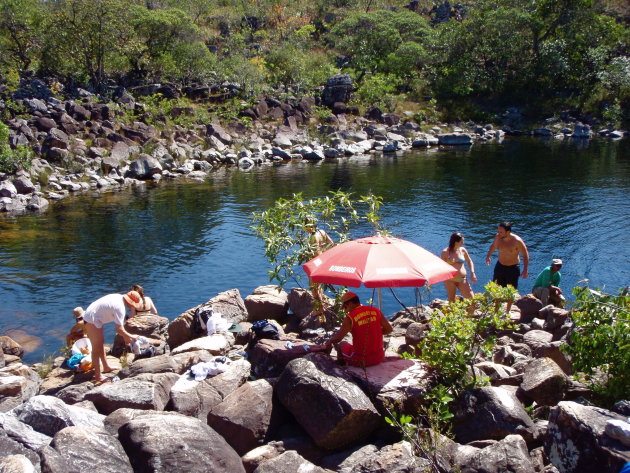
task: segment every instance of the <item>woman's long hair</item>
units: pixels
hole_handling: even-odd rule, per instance
[[[464,238],[462,234],[459,232],[454,232],[450,237],[449,244],[448,249],[449,247],[449,251],[454,251],[454,244],[460,241]]]

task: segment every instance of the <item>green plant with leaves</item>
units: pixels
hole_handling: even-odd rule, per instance
[[[431,315],[431,327],[419,347],[423,361],[427,362],[436,372],[439,383],[447,387],[451,395],[456,396],[463,390],[485,384],[487,380],[477,377],[473,366],[482,354],[489,354],[494,344],[494,332],[514,327],[512,321],[508,318],[498,302],[514,298],[516,290],[512,288],[503,288],[491,281],[485,286],[486,292],[478,294],[472,299],[467,299],[450,303]],[[470,314],[474,308],[474,315]]]
[[[592,387],[602,405],[609,407],[617,401],[626,398],[630,392],[630,292],[627,288],[614,295],[591,289],[588,285],[575,287],[572,291],[576,298],[572,306],[571,316],[574,324],[568,343],[564,348],[571,357],[574,369],[584,373],[586,380]]]
[[[0,122],[0,172],[5,172],[12,173],[22,169],[28,170],[31,167],[32,155],[30,150],[21,146],[13,150],[10,147],[8,142],[9,136],[9,129],[4,123]]]
[[[296,266],[310,260],[317,252],[310,234],[306,232],[305,227],[314,224],[319,228],[325,230],[337,244],[349,240],[351,229],[362,226],[371,228],[370,233],[382,233],[386,230],[380,224],[381,217],[379,211],[383,199],[372,194],[355,198],[352,194],[341,191],[332,191],[328,196],[309,199],[305,199],[301,193],[277,200],[272,207],[262,212],[254,212],[252,229],[264,241],[265,255],[273,267],[269,272],[270,280],[278,282],[281,287],[290,280],[299,280],[302,276],[295,271]]]

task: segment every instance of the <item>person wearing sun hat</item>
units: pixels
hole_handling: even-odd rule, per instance
[[[534,283],[532,294],[541,301],[544,307],[550,303],[562,306],[565,299],[559,286],[561,279],[560,269],[562,268],[563,264],[562,260],[556,258],[552,260],[551,265],[543,269],[537,277]]]
[[[342,325],[332,336],[324,346],[327,351],[335,344],[342,342],[337,346],[338,358],[354,366],[372,366],[380,363],[384,358],[383,334],[388,334],[394,329],[377,307],[361,305],[359,298],[354,292],[348,292],[341,297],[342,306],[346,313]],[[341,341],[348,333],[352,333],[352,344]]]
[[[109,294],[98,299],[89,305],[83,316],[85,324],[85,332],[90,340],[92,347],[92,359],[94,370],[94,381],[100,383],[109,380],[101,374],[114,371],[107,363],[104,346],[104,332],[103,327],[105,323],[114,322],[116,326],[116,332],[122,336],[127,345],[133,340],[137,340],[137,336],[131,334],[124,329],[126,307],[137,310],[141,309],[141,297],[139,293],[135,291],[130,291],[125,294]]]

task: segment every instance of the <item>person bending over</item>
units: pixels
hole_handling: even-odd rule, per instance
[[[104,345],[104,332],[103,327],[105,323],[114,322],[116,325],[116,332],[123,337],[125,344],[129,344],[133,340],[137,340],[138,337],[127,332],[124,327],[126,307],[131,309],[140,310],[141,295],[135,291],[130,291],[126,294],[110,294],[102,297],[91,303],[88,307],[83,317],[85,322],[85,331],[92,345],[92,361],[94,369],[94,381],[100,383],[109,380],[101,374],[114,371],[108,364],[106,359]]]
[[[348,292],[341,297],[342,307],[347,312],[341,326],[324,345],[326,350],[330,350],[334,344],[338,344],[336,347],[339,359],[343,360],[352,366],[372,366],[380,363],[384,358],[385,354],[382,335],[391,333],[393,329],[391,325],[378,308],[370,306],[361,305],[359,298],[354,292]],[[351,331],[352,337],[352,344],[340,341]]]
[[[561,279],[560,269],[562,268],[563,263],[561,259],[553,259],[552,264],[541,271],[534,282],[534,286],[532,290],[532,294],[541,301],[544,307],[550,303],[562,307],[564,300],[564,296],[562,296],[562,291],[559,286]]]

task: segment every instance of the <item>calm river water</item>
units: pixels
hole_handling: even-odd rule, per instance
[[[513,221],[513,232],[524,238],[531,254],[530,277],[521,281],[521,292],[528,292],[538,272],[555,256],[564,259],[562,286],[566,289],[587,277],[592,285],[614,290],[630,284],[630,246],[627,241],[630,228],[630,153],[627,141],[543,141],[531,139],[507,139],[501,144],[476,145],[469,150],[431,150],[390,157],[360,157],[314,164],[297,162],[279,166],[263,166],[245,172],[234,169],[217,169],[205,183],[173,182],[151,189],[108,194],[98,198],[83,196],[58,202],[44,215],[0,219],[0,333],[15,329],[41,337],[41,344],[25,358],[30,362],[57,351],[73,322],[72,309],[78,305],[85,306],[105,293],[126,291],[133,283],[142,284],[162,314],[170,319],[226,289],[237,287],[245,298],[258,285],[267,284],[269,264],[264,257],[262,245],[249,228],[251,212],[267,208],[277,199],[298,191],[314,197],[338,188],[364,193],[370,190],[384,197],[384,221],[393,233],[439,254],[453,231],[463,231],[480,280],[474,287],[480,291],[493,274],[483,261],[500,220]],[[396,312],[400,307],[390,293],[384,291],[383,306],[386,313]],[[403,289],[396,293],[408,306],[416,302],[413,290]],[[433,287],[429,297],[446,297],[442,283]],[[373,293],[363,288],[359,292],[365,299]]]

